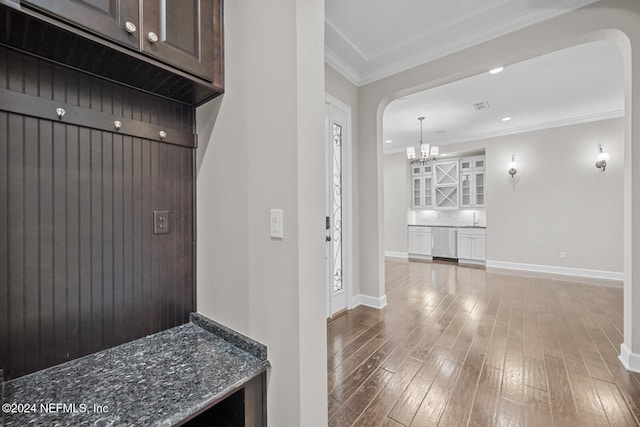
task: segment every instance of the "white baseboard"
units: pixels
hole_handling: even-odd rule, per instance
[[[620,354],[618,358],[623,365],[628,371],[636,373],[640,373],[640,354],[636,353],[632,353],[626,344],[622,343],[620,347]]]
[[[369,307],[380,309],[384,308],[387,304],[386,294],[378,298],[361,294],[352,296],[352,308],[362,305]]]
[[[389,251],[385,251],[385,257],[391,258],[408,259],[409,257],[408,253],[404,252]]]
[[[499,261],[487,260],[486,265],[487,271],[523,273],[524,272],[537,276],[541,276],[563,280],[587,281],[589,283],[593,283],[596,281],[608,281],[607,284],[613,286],[622,286],[624,279],[624,273],[598,270],[583,269],[531,264],[518,263]]]
[[[473,260],[469,259],[458,259],[458,264],[461,265],[471,265],[484,266],[486,265],[486,261]]]

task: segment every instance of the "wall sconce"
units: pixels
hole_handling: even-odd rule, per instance
[[[600,145],[599,144],[599,149],[600,151],[597,156],[595,166],[600,169],[604,172],[606,168],[607,162],[610,161],[610,156],[608,152],[603,152],[602,146]]]
[[[514,176],[517,172],[517,163],[516,163],[514,155],[512,155],[512,160],[509,162],[508,167],[508,172],[513,179]]]

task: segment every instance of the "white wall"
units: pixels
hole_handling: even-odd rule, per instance
[[[198,311],[267,345],[272,367],[268,376],[268,421],[273,426],[323,426],[327,424],[326,362],[326,328],[324,300],[324,199],[323,162],[315,161],[324,156],[324,80],[323,49],[324,3],[320,0],[276,0],[268,2],[248,0],[225,3],[225,56],[226,94],[197,109],[199,144],[197,152],[197,287]],[[284,209],[284,240],[270,239],[268,211],[273,208]]]
[[[523,264],[618,273],[623,273],[623,241],[624,119],[619,118],[487,139],[440,147],[445,152],[484,148],[486,152],[486,190],[487,257],[490,263],[513,263],[513,269]],[[408,167],[405,158],[398,159],[399,154],[385,155],[385,250],[406,252],[406,224],[388,219],[406,217],[409,201],[401,205],[397,193],[409,194],[411,182],[407,175]],[[604,173],[594,166],[600,142],[612,157]],[[507,173],[507,165],[513,153],[517,156],[518,172],[513,180]],[[391,247],[389,242],[399,241],[402,235],[405,239],[404,246]],[[567,259],[559,259],[559,251],[567,251]]]
[[[385,253],[398,255],[407,254],[407,211],[410,207],[410,173],[405,153],[392,153],[384,156],[384,223]]]
[[[640,108],[633,108],[640,104],[640,84],[632,85],[633,76],[637,76],[640,68],[640,3],[635,0],[601,0],[590,5],[474,46],[459,52],[366,85],[359,88],[359,144],[355,153],[360,159],[359,179],[362,184],[359,189],[361,231],[364,227],[368,232],[360,237],[361,286],[362,292],[378,298],[384,293],[384,264],[383,231],[384,218],[382,172],[382,115],[385,107],[392,100],[400,96],[440,85],[486,71],[498,65],[507,65],[577,44],[595,40],[608,40],[617,44],[623,53],[625,70],[625,124],[624,233],[624,343],[621,349],[621,359],[627,367],[640,371],[640,310],[633,309],[640,306],[640,214],[640,174],[632,171],[640,166],[640,149],[631,149],[640,146]]]
[[[623,273],[623,197],[624,175],[624,119],[613,119],[486,140],[487,148],[487,255],[489,260]],[[611,153],[611,160],[604,174],[594,166],[599,142]],[[513,152],[516,156],[518,172],[512,181],[506,171]],[[559,251],[567,251],[567,259],[560,259]]]

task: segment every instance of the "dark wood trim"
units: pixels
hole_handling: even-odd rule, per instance
[[[224,18],[224,8],[222,0],[214,0],[214,28],[218,28],[219,30],[214,32],[214,38],[213,42],[214,52],[214,64],[218,66],[214,70],[214,75],[213,84],[218,87],[224,88]]]
[[[48,120],[56,121],[66,124],[71,124],[99,130],[172,144],[191,148],[195,148],[195,134],[167,127],[159,126],[123,117],[83,108],[66,103],[20,93],[0,88],[0,110]],[[56,113],[56,108],[63,108],[66,112],[60,120]],[[116,120],[122,123],[121,129],[117,131],[114,124]],[[166,132],[166,137],[162,140],[158,134],[162,131]]]
[[[197,276],[197,151],[193,149],[192,160],[193,169],[192,167],[192,183],[193,181],[192,190],[192,201],[193,205],[192,216],[192,249],[193,253],[192,264],[192,282],[193,286],[192,291],[192,311],[197,313],[197,287],[198,283]]]

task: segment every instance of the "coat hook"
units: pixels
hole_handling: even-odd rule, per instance
[[[57,114],[59,119],[62,119],[66,112],[65,111],[63,108],[57,108],[56,111]]]
[[[159,133],[159,135],[161,139],[165,139],[167,135],[167,133],[166,132],[161,130]]]
[[[116,130],[120,130],[122,125],[122,123],[121,122],[116,120],[115,122],[114,120],[114,125],[116,129]]]

